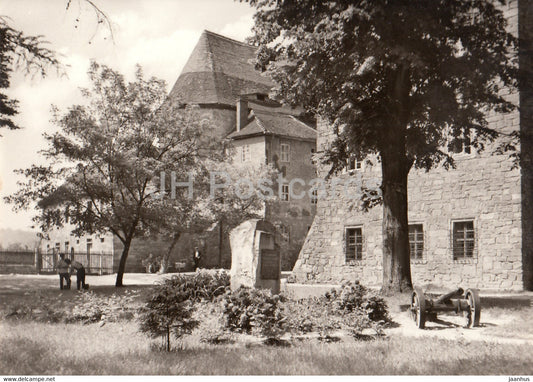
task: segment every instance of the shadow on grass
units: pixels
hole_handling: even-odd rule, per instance
[[[532,300],[530,296],[491,296],[489,297],[481,297],[481,305],[483,309],[492,308],[517,309],[517,308],[532,307]]]

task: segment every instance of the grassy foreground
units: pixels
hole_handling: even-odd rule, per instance
[[[366,342],[321,343],[314,340],[305,341],[295,346],[282,348],[259,345],[250,346],[238,345],[206,345],[198,341],[185,344],[182,350],[169,353],[151,350],[150,341],[138,332],[136,323],[109,323],[105,325],[57,324],[0,321],[0,370],[2,374],[29,375],[87,375],[96,374],[105,375],[230,374],[260,375],[269,374],[293,375],[310,374],[346,375],[351,374],[376,375],[418,374],[533,375],[532,349],[531,345],[514,345],[483,342],[462,342],[423,338],[394,337]]]

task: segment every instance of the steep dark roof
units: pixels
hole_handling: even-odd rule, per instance
[[[253,120],[246,125],[242,130],[233,132],[227,136],[231,139],[241,139],[253,136],[264,135],[271,135],[308,140],[316,140],[317,131],[291,115],[254,109],[252,115]]]
[[[183,102],[190,104],[218,104],[234,106],[239,95],[249,93],[268,93],[273,85],[272,81],[267,77],[261,75],[259,71],[255,70],[252,62],[255,58],[256,47],[207,31],[204,31],[170,93],[170,97],[177,97]]]

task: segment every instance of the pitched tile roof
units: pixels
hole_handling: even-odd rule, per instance
[[[201,104],[218,104],[234,106],[239,95],[249,93],[269,93],[273,85],[272,81],[254,68],[253,61],[255,57],[256,47],[208,31],[204,31],[170,93],[170,97],[177,97],[181,102]]]
[[[242,130],[233,132],[227,136],[231,139],[243,139],[251,136],[264,135],[272,135],[309,140],[316,140],[317,134],[316,130],[291,115],[280,113],[253,109],[251,115],[253,120],[246,125]]]

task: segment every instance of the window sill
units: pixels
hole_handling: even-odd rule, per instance
[[[363,264],[363,260],[361,259],[359,260],[347,260],[345,263],[345,265],[352,266],[359,266]]]
[[[454,259],[453,262],[455,264],[476,264],[478,263],[478,259],[476,258],[470,258],[466,259]]]
[[[412,259],[410,260],[411,264],[420,265],[429,263],[428,262],[428,261],[424,259],[420,259],[414,260]]]

